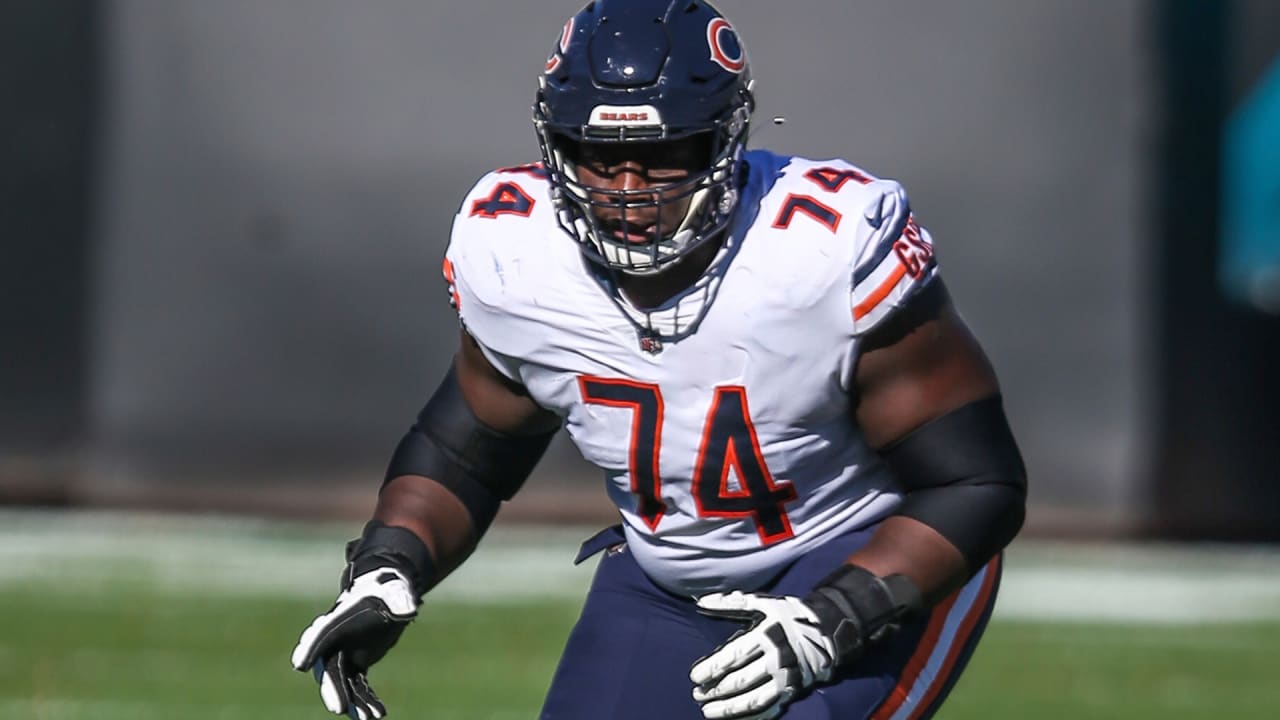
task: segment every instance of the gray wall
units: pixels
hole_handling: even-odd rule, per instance
[[[540,65],[578,1],[434,4],[410,1],[115,0],[109,7],[106,151],[99,189],[92,421],[94,437],[88,494],[137,490],[207,476],[259,486],[305,480],[368,482],[448,361],[456,328],[437,270],[452,213],[469,183],[489,168],[537,159],[528,110]],[[1127,520],[1142,499],[1148,441],[1143,196],[1147,159],[1148,56],[1147,3],[1009,0],[773,3],[721,1],[747,42],[757,80],[759,107],[754,145],[821,157],[841,156],[907,185],[918,215],[937,238],[944,275],[1000,371],[1009,410],[1033,475],[1033,517],[1109,524]],[[578,476],[574,451],[559,446],[540,477]]]

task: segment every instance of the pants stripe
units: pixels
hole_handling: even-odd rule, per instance
[[[932,704],[936,696],[948,683],[949,677],[979,621],[985,615],[999,572],[1000,557],[996,556],[963,587],[934,609],[928,626],[915,653],[908,662],[897,685],[873,716],[871,720],[918,720]]]

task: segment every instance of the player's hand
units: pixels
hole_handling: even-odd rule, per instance
[[[765,720],[777,717],[788,702],[804,689],[830,678],[835,663],[836,649],[833,640],[824,634],[812,609],[800,598],[788,596],[777,597],[736,591],[731,593],[712,593],[697,600],[700,611],[709,616],[744,621],[750,624],[692,667],[689,678],[694,682],[693,698],[701,705],[704,717],[710,720],[729,718],[745,720]]]
[[[804,598],[738,592],[709,594],[696,601],[702,613],[750,624],[692,667],[690,677],[695,686],[693,694],[706,719],[765,720],[779,716],[787,703],[815,684],[830,680],[835,669],[857,660],[868,647],[892,635],[902,623],[922,612],[924,603],[919,590],[907,576],[895,573],[882,578],[857,565],[844,564],[820,583]]]
[[[403,630],[416,616],[419,603],[409,580],[401,571],[391,567],[382,567],[364,573],[347,582],[330,611],[318,616],[303,632],[291,656],[291,663],[296,670],[312,672],[319,684],[322,701],[330,712],[361,720],[368,720],[385,717],[388,712],[367,682],[368,668],[382,658],[398,639]]]

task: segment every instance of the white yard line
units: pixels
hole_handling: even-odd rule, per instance
[[[344,538],[359,531],[356,525],[308,525],[239,518],[105,513],[0,511],[0,591],[27,586],[46,586],[73,580],[79,591],[105,590],[123,583],[138,584],[163,592],[212,596],[260,596],[324,600],[335,591]],[[1052,545],[1020,540],[1010,551],[996,613],[1002,619],[1184,623],[1280,619],[1280,549],[1128,544],[1106,545]],[[533,600],[580,600],[590,581],[594,561],[577,567],[571,564],[578,543],[592,532],[591,528],[497,528],[488,536],[472,559],[431,594],[429,602],[502,603]]]

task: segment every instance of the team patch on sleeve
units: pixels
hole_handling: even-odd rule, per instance
[[[895,192],[885,194],[877,207],[868,213],[865,219],[872,231],[868,242],[854,270],[851,297],[852,312],[855,334],[864,334],[876,326],[929,282],[937,272],[932,240],[928,232],[917,224],[910,210],[904,193],[898,187]]]

